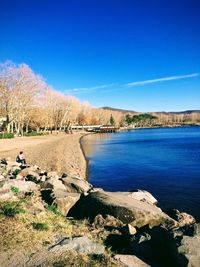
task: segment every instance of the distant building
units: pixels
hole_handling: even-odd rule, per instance
[[[102,133],[111,132],[115,132],[116,130],[115,126],[111,125],[88,125],[82,126],[78,125],[75,125],[71,126],[71,129],[74,130],[84,130],[90,132],[98,132]]]
[[[99,129],[100,126],[103,126],[101,125],[82,125],[84,126],[80,125],[72,125],[71,128],[73,130],[79,130],[94,131],[95,129]]]
[[[111,125],[103,125],[99,127],[100,132],[104,133],[107,132],[115,132],[116,130],[115,126]]]

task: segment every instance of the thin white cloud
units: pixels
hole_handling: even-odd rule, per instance
[[[148,80],[132,82],[125,84],[125,86],[132,87],[138,86],[142,86],[148,84],[156,83],[161,82],[174,80],[190,78],[194,77],[199,76],[199,73],[195,73],[191,74],[177,76],[173,76],[160,78]]]
[[[77,94],[88,93],[93,92],[98,90],[105,91],[100,89],[106,89],[106,91],[115,91],[119,90],[119,88],[127,87],[131,87],[144,86],[144,85],[158,83],[168,81],[183,79],[191,78],[196,77],[200,75],[200,73],[192,73],[194,74],[189,74],[176,76],[172,76],[159,78],[146,80],[140,81],[131,82],[123,84],[113,84],[115,83],[110,84],[106,84],[89,87],[85,87],[73,88],[66,90],[65,92],[69,94]]]
[[[72,93],[77,94],[82,93],[86,93],[98,90],[98,89],[102,89],[110,87],[111,87],[115,84],[102,84],[104,85],[99,85],[90,87],[86,87],[74,88],[66,90],[67,93]]]

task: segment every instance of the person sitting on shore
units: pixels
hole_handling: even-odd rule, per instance
[[[26,161],[24,157],[23,151],[20,151],[16,158],[16,162],[23,164],[21,165],[26,165]]]

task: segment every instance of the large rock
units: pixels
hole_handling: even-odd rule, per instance
[[[60,253],[64,253],[64,252],[69,250],[73,250],[79,253],[90,254],[103,254],[105,250],[104,246],[100,244],[96,243],[95,243],[89,239],[85,236],[83,237],[65,238],[62,240],[57,244],[56,244],[49,249],[49,252],[51,252],[55,253],[59,251]]]
[[[151,227],[158,225],[165,222],[169,224],[174,225],[176,222],[163,212],[157,207],[148,203],[139,201],[139,200],[129,197],[127,192],[111,192],[100,191],[91,193],[86,197],[82,198],[75,206],[70,213],[73,216],[94,218],[97,214],[107,215],[111,215],[123,222],[125,224],[130,224],[139,228],[145,225],[149,225]]]
[[[117,254],[114,256],[114,260],[115,258],[121,265],[122,263],[124,267],[150,267],[150,265],[149,265],[134,255],[129,255]]]
[[[90,184],[85,180],[78,177],[72,177],[69,176],[61,178],[61,179],[65,186],[67,191],[69,192],[73,192],[80,193],[85,195],[92,189],[92,185]]]
[[[41,183],[41,188],[44,189],[60,190],[67,191],[65,185],[61,182],[63,181],[56,179],[51,178],[47,179],[42,185]]]
[[[80,194],[78,193],[71,193],[61,190],[54,190],[51,194],[53,200],[53,204],[55,204],[61,213],[66,217],[69,211],[76,203],[80,198]]]
[[[12,190],[12,188],[16,188],[20,190],[18,191],[23,194],[32,193],[35,191],[39,190],[38,189],[37,185],[33,182],[29,181],[13,180],[9,180],[11,181],[5,183],[2,188],[3,189]]]
[[[191,267],[199,267],[200,265],[200,237],[199,233],[194,236],[183,236],[182,241],[181,239],[181,244],[178,249],[179,253],[183,256],[184,256],[187,262],[187,265],[184,266]]]
[[[41,192],[42,198],[47,204],[51,205],[54,203],[55,203],[59,206],[60,206],[59,208],[62,214],[66,216],[69,210],[73,205],[71,204],[66,204],[66,208],[63,207],[64,203],[66,203],[66,199],[65,198],[67,190],[66,189],[64,185],[61,180],[50,178],[48,178],[45,182],[41,183]],[[56,202],[56,198],[61,198],[57,201],[59,202]],[[69,203],[73,203],[72,199]],[[76,203],[75,201],[74,204]]]

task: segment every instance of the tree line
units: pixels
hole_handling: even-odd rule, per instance
[[[0,64],[0,120],[4,120],[1,124],[1,129],[9,133],[15,133],[19,135],[23,135],[24,131],[27,132],[33,130],[58,130],[65,129],[73,125],[105,125],[110,124],[116,127],[125,126],[129,126],[144,127],[149,126],[189,124],[196,123],[200,123],[200,113],[185,114],[153,113],[126,113],[119,111],[95,108],[86,102],[82,102],[77,98],[60,92],[46,83],[43,77],[37,74],[26,64],[15,64],[9,61]]]
[[[94,108],[88,102],[81,102],[78,98],[59,92],[45,82],[44,78],[33,72],[29,66],[25,64],[21,64],[17,65],[9,61],[0,64],[0,118],[5,118],[2,127],[6,132],[14,132],[23,136],[23,132],[33,129],[38,131],[42,129],[47,130],[53,129],[58,130],[64,129],[72,125],[96,125],[109,124],[111,115],[110,111]],[[113,112],[113,114],[116,126],[119,126],[123,116],[120,112]]]

